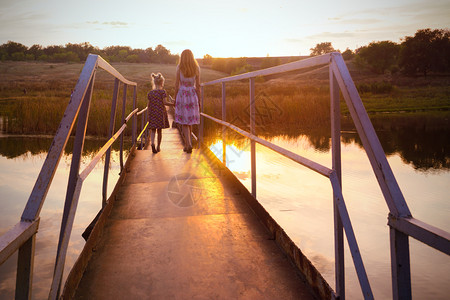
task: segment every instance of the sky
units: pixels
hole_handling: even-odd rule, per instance
[[[162,44],[174,54],[179,54],[185,49],[191,49],[196,57],[201,59],[206,53],[214,57],[237,57],[310,55],[310,49],[323,42],[331,42],[334,48],[344,51],[348,48],[352,50],[375,41],[389,40],[398,43],[406,36],[413,36],[418,29],[450,29],[450,0],[311,0],[228,0],[224,1],[204,0],[129,0],[125,1],[111,0],[0,0],[0,45],[10,40],[21,43],[29,47],[36,43],[45,46],[88,42],[94,46],[101,48],[116,45],[144,49]]]

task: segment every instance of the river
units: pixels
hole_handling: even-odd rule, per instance
[[[439,228],[450,231],[450,128],[448,118],[444,112],[438,119],[427,114],[378,115],[371,118],[393,172],[414,217]],[[334,244],[332,194],[331,184],[328,179],[258,144],[256,150],[257,198],[317,268],[334,289]],[[387,224],[388,208],[357,133],[348,122],[344,122],[342,136],[342,158],[343,194],[373,292],[376,299],[392,299],[389,230]],[[450,260],[448,256],[411,238],[410,246],[413,299],[447,299],[450,292],[448,281],[450,277]],[[273,135],[269,125],[268,130],[260,129],[269,141],[275,144],[323,165],[331,168],[331,138],[322,130],[314,130],[314,133],[299,135],[291,132],[285,135]],[[228,166],[245,186],[251,191],[250,154],[250,140],[233,137],[234,141],[228,143],[226,151]],[[351,256],[345,240],[346,251],[345,256],[346,292],[347,299],[363,299]],[[209,148],[222,160],[222,146],[220,131],[215,139],[211,139]]]
[[[52,141],[51,137],[14,136],[0,135],[0,236],[18,222],[47,154],[48,149]],[[70,139],[60,162],[40,215],[41,219],[36,241],[36,249],[33,282],[33,299],[47,299],[52,279],[66,190],[71,160],[72,139]],[[102,196],[102,187],[104,162],[100,162],[95,168],[83,184],[69,245],[64,272],[65,279],[84,245],[84,240],[81,235],[101,208]],[[17,253],[0,266],[0,299],[14,299]],[[119,159],[119,151],[116,149],[112,151],[110,169],[108,181],[108,195],[111,193],[118,178],[120,170]],[[87,165],[105,141],[93,139],[87,139],[80,169]]]
[[[450,195],[448,191],[450,182],[450,126],[446,118],[377,116],[372,119],[395,176],[414,217],[450,232]],[[331,185],[327,179],[273,152],[257,145],[257,198],[286,231],[334,288],[334,261],[332,199]],[[343,177],[343,193],[375,298],[388,299],[392,297],[390,276],[389,231],[387,224],[388,209],[357,134],[351,127],[343,126],[342,149]],[[18,222],[43,162],[52,139],[47,137],[29,137],[0,135],[0,235]],[[33,299],[47,298],[52,275],[71,154],[68,150],[62,158],[41,214],[41,222],[37,238],[33,287]],[[410,238],[413,299],[446,299],[450,293],[450,261],[449,257]],[[101,185],[103,173],[103,164],[99,164],[84,184],[71,238],[65,271],[66,276],[84,244],[81,234],[101,207]],[[331,168],[330,138],[320,130],[315,133],[291,133],[282,135],[265,132],[264,136],[273,143]],[[228,165],[245,186],[250,187],[250,148],[247,140],[236,138],[227,145]],[[16,254],[0,267],[0,299],[12,299],[14,291]],[[347,299],[362,299],[351,256],[346,248],[346,287]],[[108,191],[111,192],[119,174],[118,151],[113,151]],[[83,157],[84,166],[103,142],[87,139],[86,152]],[[220,154],[222,148],[221,141],[212,136],[208,141],[211,150]]]

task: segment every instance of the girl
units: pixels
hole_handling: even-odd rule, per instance
[[[165,80],[161,73],[156,74],[152,73],[151,78],[152,90],[148,94],[148,117],[149,127],[151,131],[151,142],[152,152],[155,153],[159,152],[162,139],[162,129],[170,127],[167,113],[165,105],[174,105],[165,101],[167,94],[163,88]],[[158,143],[156,148],[155,146],[155,138],[156,130],[158,133]]]
[[[192,153],[192,140],[191,142],[192,125],[200,123],[199,105],[200,93],[200,68],[192,53],[188,48],[182,52],[176,73],[175,92],[176,96],[175,103],[175,122],[176,122],[182,125],[182,131],[185,143],[184,151],[188,153]]]

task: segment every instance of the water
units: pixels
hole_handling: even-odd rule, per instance
[[[257,176],[257,198],[323,275],[331,286],[335,288],[334,269],[334,244],[332,194],[331,184],[328,179],[258,144],[256,148]],[[420,220],[450,232],[450,199],[448,188],[450,181],[450,132],[445,119],[444,126],[436,126],[439,121],[410,118],[409,122],[403,118],[385,118],[373,121],[383,146],[388,155],[388,161],[414,217]],[[342,139],[343,194],[373,292],[376,299],[392,299],[389,230],[387,224],[388,209],[366,154],[354,130],[346,130]],[[410,238],[412,289],[413,299],[447,299],[450,292],[448,281],[450,277],[450,258],[444,254]],[[273,143],[321,164],[331,168],[330,137],[310,134],[295,136],[274,136],[267,138]],[[250,145],[248,140],[238,139],[227,144],[227,165],[247,188],[251,191],[250,156]],[[346,294],[348,299],[363,299],[351,256],[345,240]],[[222,140],[212,139],[209,148],[222,159]]]
[[[8,136],[2,135],[0,139],[0,235],[4,233],[20,221],[20,217],[45,159],[47,150],[51,144],[52,138],[46,137],[32,137]],[[33,299],[47,299],[52,279],[66,190],[71,159],[71,152],[65,152],[54,177],[53,182],[40,215],[41,219],[36,241],[36,247],[33,282]],[[102,186],[104,162],[100,162],[83,184],[66,260],[64,278],[66,278],[69,272],[85,243],[81,234],[93,219],[101,208],[102,196]],[[13,299],[14,295],[17,253],[0,267],[0,299]],[[108,194],[112,192],[120,170],[118,150],[113,150],[111,157],[111,165],[108,182]],[[95,154],[94,149],[99,149],[105,141],[91,140],[85,140],[85,151],[80,169],[83,169]],[[69,140],[67,149],[72,149],[71,140]]]
[[[334,262],[332,192],[329,180],[257,144],[257,196],[259,200],[314,264],[334,289]],[[411,211],[414,217],[450,232],[450,199],[448,191],[450,180],[450,136],[448,120],[441,117],[437,119],[425,117],[411,118],[394,118],[383,116],[372,119],[391,166]],[[342,148],[343,178],[343,193],[375,298],[380,299],[392,299],[390,275],[389,234],[387,223],[388,209],[360,141],[352,128],[343,123],[344,130]],[[0,235],[5,232],[19,221],[22,212],[44,160],[52,139],[43,137],[15,137],[0,135]],[[41,213],[41,222],[37,238],[33,287],[33,299],[47,298],[52,276],[70,162],[70,152],[65,152]],[[449,257],[410,238],[413,299],[446,299],[449,293],[450,263]],[[101,208],[101,185],[103,173],[103,164],[99,164],[84,183],[69,247],[65,271],[66,276],[85,243],[80,235]],[[307,133],[290,133],[280,136],[266,131],[265,136],[274,143],[331,168],[330,140],[326,133],[330,129],[318,130],[319,134]],[[227,146],[228,165],[242,182],[250,189],[250,157],[248,140],[236,139]],[[15,254],[0,269],[0,299],[12,299],[14,294],[16,259]],[[347,299],[362,299],[350,254],[346,249],[346,287]],[[119,174],[118,152],[113,150],[108,190],[111,192]],[[85,147],[87,151],[83,157],[82,169],[104,142],[87,139]],[[222,150],[221,142],[212,137],[210,148],[218,153]]]

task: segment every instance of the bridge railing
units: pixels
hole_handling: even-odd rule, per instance
[[[4,263],[14,252],[18,250],[17,277],[15,295],[16,299],[30,299],[32,291],[32,281],[36,234],[39,226],[39,216],[60,160],[76,120],[78,119],[64,208],[53,278],[49,296],[49,299],[55,299],[59,297],[62,278],[66,255],[81,189],[84,181],[105,154],[105,161],[102,192],[102,208],[106,205],[108,179],[111,149],[112,144],[120,138],[120,170],[123,170],[124,131],[132,118],[132,148],[136,143],[137,117],[138,110],[136,106],[137,96],[137,84],[126,79],[115,69],[99,56],[90,54],[86,61],[53,141],[22,215],[20,222],[0,238],[0,264]],[[99,151],[88,165],[80,173],[80,166],[95,78],[98,68],[103,69],[115,78],[107,142]],[[121,127],[114,133],[116,111],[120,84],[124,85],[123,90]],[[132,104],[133,110],[125,117],[128,87],[133,88]]]
[[[256,142],[322,175],[329,178],[333,192],[334,218],[335,253],[335,289],[333,297],[345,300],[344,245],[344,230],[362,291],[365,299],[373,299],[373,295],[342,193],[341,150],[341,128],[339,100],[341,92],[353,120],[381,189],[389,210],[388,219],[388,224],[390,228],[390,242],[393,299],[411,299],[411,281],[408,237],[410,236],[450,256],[450,233],[413,218],[384,153],[381,145],[345,63],[340,53],[331,53],[270,68],[224,78],[205,83],[201,85],[202,92],[201,107],[203,112],[204,92],[204,87],[220,83],[222,87],[222,119],[215,118],[202,112],[201,123],[199,129],[199,139],[203,142],[203,134],[204,118],[210,119],[223,126],[222,135],[222,156],[223,162],[226,166],[226,146],[225,129],[229,128],[246,137],[251,141],[250,153],[251,157],[251,193],[256,199],[257,193],[256,170]],[[331,109],[332,165],[331,169],[271,143],[255,135],[255,77],[278,74],[318,66],[327,66],[329,70],[330,99]],[[250,133],[226,121],[226,101],[225,86],[227,82],[249,79]]]

